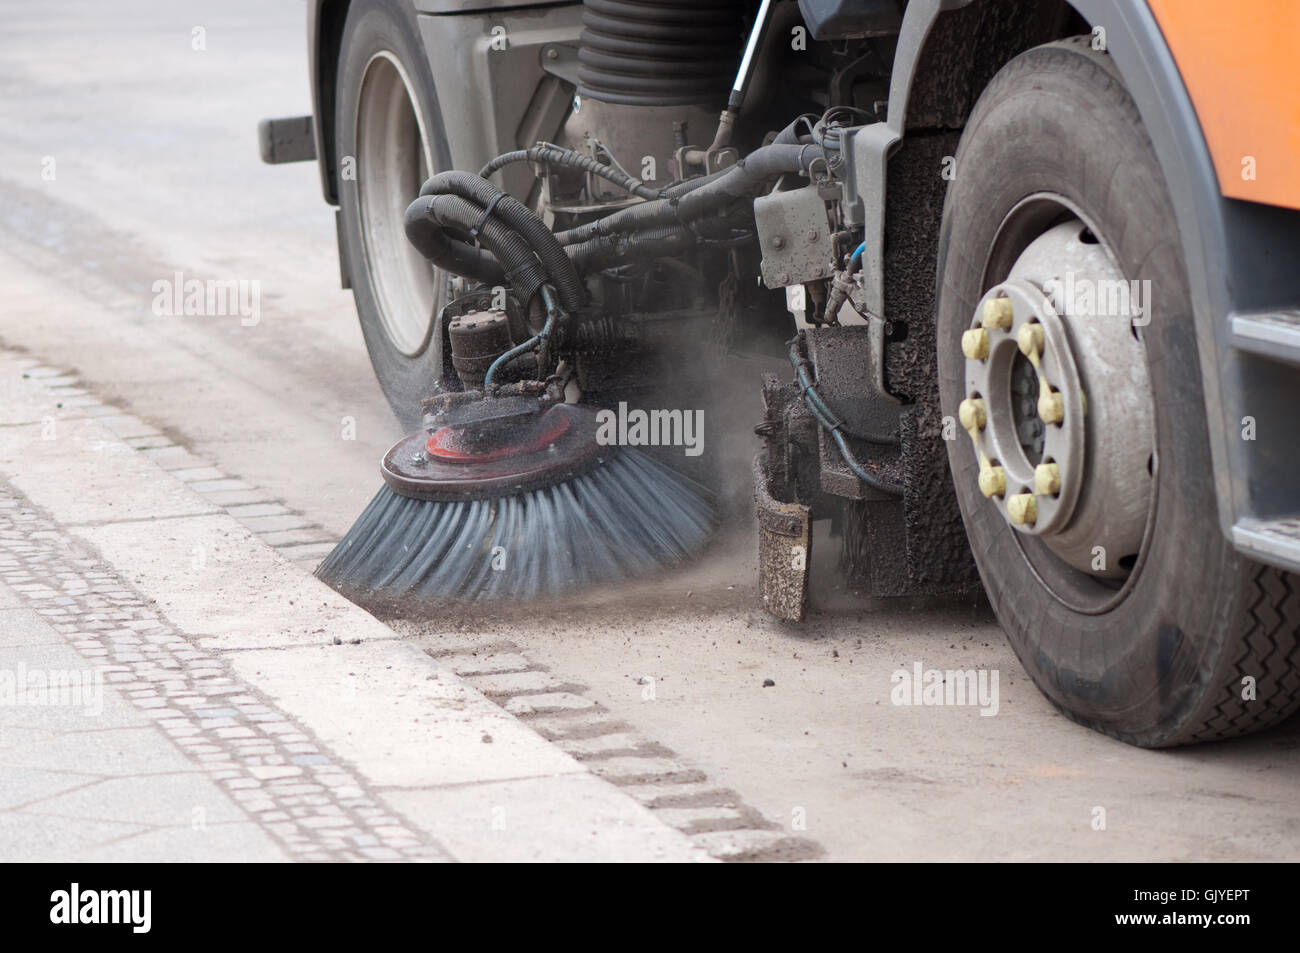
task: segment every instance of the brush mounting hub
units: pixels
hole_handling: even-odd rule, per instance
[[[388,451],[380,465],[384,480],[394,492],[414,499],[456,501],[510,496],[566,482],[591,469],[613,453],[615,448],[603,446],[596,441],[597,422],[594,411],[574,405],[558,404],[540,412],[506,414],[504,405],[482,417],[429,415],[444,424],[436,429],[409,435]]]

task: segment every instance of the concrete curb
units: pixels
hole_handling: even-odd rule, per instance
[[[496,705],[474,688],[272,548],[219,506],[221,494],[242,492],[201,467],[175,468],[183,451],[113,413],[34,360],[0,350],[0,473],[65,532],[91,548],[194,645],[226,662],[232,671],[366,781],[392,811],[423,832],[455,859],[547,861],[708,860],[707,854],[638,803]]]

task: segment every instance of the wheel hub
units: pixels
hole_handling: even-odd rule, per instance
[[[1154,480],[1154,409],[1132,296],[1122,296],[1129,307],[1113,314],[1111,306],[1130,288],[1099,242],[1077,220],[1054,227],[1030,244],[1013,266],[1007,280],[986,291],[960,341],[965,361],[965,397],[959,408],[959,421],[970,437],[980,466],[978,481],[981,492],[1018,533],[1040,538],[1053,553],[1075,568],[1103,578],[1123,578],[1132,567],[1141,545]]]

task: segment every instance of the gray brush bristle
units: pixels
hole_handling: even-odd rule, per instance
[[[359,604],[386,607],[552,596],[590,584],[645,575],[678,562],[707,541],[716,520],[705,489],[639,451],[620,448],[596,468],[566,483],[509,497],[458,502],[430,502],[403,497],[383,486],[343,539],[315,571],[318,577]]]

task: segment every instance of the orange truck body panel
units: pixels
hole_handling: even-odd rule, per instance
[[[1300,209],[1300,2],[1284,0],[1149,0],[1150,6],[1176,62],[1200,121],[1217,173],[1220,189],[1227,197]]]

